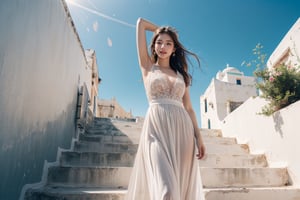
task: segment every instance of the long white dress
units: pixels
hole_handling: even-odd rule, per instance
[[[144,82],[147,96],[149,101],[149,107],[144,121],[139,146],[131,176],[126,197],[127,200],[200,200],[201,186],[198,164],[195,154],[196,149],[194,141],[194,132],[192,122],[182,103],[182,98],[185,91],[185,84],[182,75],[178,72],[175,80],[171,81],[155,64]]]

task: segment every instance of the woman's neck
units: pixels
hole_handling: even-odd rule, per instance
[[[155,64],[158,66],[166,68],[170,68],[169,62],[168,58],[167,60],[157,60],[157,62]]]

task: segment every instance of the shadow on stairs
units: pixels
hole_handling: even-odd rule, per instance
[[[95,118],[92,124],[82,133],[80,133],[78,139],[73,141],[71,150],[60,150],[58,161],[50,166],[45,171],[45,180],[40,183],[28,185],[24,197],[25,200],[99,200],[120,200],[124,198],[136,152],[138,145],[139,135],[141,131],[142,123],[138,123],[130,121],[115,120],[107,118]]]
[[[138,146],[139,139],[142,126],[142,122],[123,121],[105,118],[95,118],[92,124],[85,132],[80,134],[78,139],[74,141],[71,150],[61,150],[57,164],[49,167],[45,175],[45,179],[43,184],[34,184],[27,188],[24,199],[31,200],[123,200],[125,195],[135,156]],[[300,199],[300,190],[293,187],[290,183],[288,172],[286,168],[279,168],[269,167],[266,159],[264,155],[253,155],[249,153],[249,147],[245,144],[237,144],[235,138],[223,138],[220,130],[201,129],[207,152],[205,159],[199,162],[205,200],[264,200],[268,199],[277,200],[293,200]]]

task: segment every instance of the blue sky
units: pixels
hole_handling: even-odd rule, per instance
[[[264,51],[269,57],[281,40],[300,16],[300,1],[296,0],[67,0],[70,12],[84,49],[92,49],[96,51],[99,74],[102,80],[99,90],[99,98],[110,99],[114,96],[126,110],[131,111],[136,116],[144,116],[148,106],[137,58],[135,36],[135,25],[138,17],[142,17],[150,20],[159,25],[169,25],[175,27],[179,34],[179,38],[186,48],[196,53],[201,58],[201,70],[195,65],[190,71],[193,77],[193,84],[191,88],[191,98],[200,127],[200,98],[217,72],[224,69],[227,64],[242,71],[247,75],[251,76],[254,68],[248,68],[240,65],[244,60],[248,61],[253,58],[252,50],[258,42],[264,46]],[[150,32],[147,39],[150,40]]]

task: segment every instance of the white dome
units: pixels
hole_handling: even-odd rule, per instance
[[[227,64],[226,68],[222,71],[224,74],[230,73],[235,74],[243,75],[243,72],[242,72],[235,68],[230,66]]]

